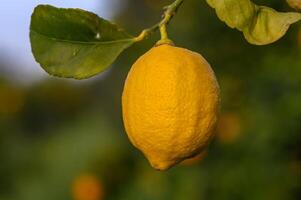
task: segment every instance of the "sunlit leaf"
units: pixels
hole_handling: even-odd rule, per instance
[[[301,20],[301,14],[294,12],[278,12],[271,8],[264,6],[259,6],[253,3],[249,0],[207,0],[208,4],[215,9],[217,14],[219,18],[232,28],[235,28],[242,31],[247,41],[252,44],[261,45],[269,44],[274,42],[281,38],[287,31],[290,25],[300,20]]]
[[[33,54],[36,60],[42,67],[46,71],[50,74],[55,76],[82,79],[90,77],[103,71],[112,64],[112,63],[122,51],[133,44],[133,38],[124,31],[105,19],[103,19],[92,13],[78,9],[71,9],[57,8],[47,5],[38,5],[35,9],[32,15],[30,29],[30,37]]]

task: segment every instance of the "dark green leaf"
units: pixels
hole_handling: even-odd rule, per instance
[[[293,12],[278,12],[268,7],[264,6],[259,6],[253,3],[249,0],[207,0],[208,4],[215,9],[219,18],[232,28],[235,28],[243,32],[244,35],[248,42],[252,44],[261,45],[269,44],[274,42],[281,38],[286,33],[288,29],[291,24],[301,20],[301,14]]]
[[[30,29],[30,36],[32,51],[37,62],[39,62],[45,71],[54,76],[82,79],[90,77],[101,72],[111,65],[112,63],[122,51],[132,45],[134,42],[133,38],[124,31],[108,21],[99,17],[92,13],[78,9],[69,9],[57,8],[47,5],[38,5],[35,9],[32,15]]]

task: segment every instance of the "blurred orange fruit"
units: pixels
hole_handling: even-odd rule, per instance
[[[220,118],[218,122],[216,132],[217,130],[217,137],[220,142],[225,143],[231,143],[235,141],[240,136],[242,128],[242,125],[240,117],[237,113],[233,113],[229,112],[231,113],[225,113],[221,114]]]
[[[206,151],[204,151],[199,154],[191,158],[185,160],[181,162],[181,165],[188,166],[195,165],[199,163],[204,160],[204,159],[208,154],[208,152]]]
[[[75,178],[73,182],[72,189],[73,199],[76,200],[102,200],[104,197],[104,189],[102,184],[98,178],[92,175],[87,175],[81,175]]]

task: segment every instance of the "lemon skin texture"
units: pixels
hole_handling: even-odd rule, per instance
[[[199,54],[186,49],[166,44],[154,47],[138,59],[130,70],[126,80],[122,97],[122,102],[123,118],[126,132],[130,140],[135,147],[142,151],[149,161],[153,168],[160,170],[165,170],[175,165],[183,160],[194,156],[205,150],[211,138],[212,138],[218,115],[220,98],[219,86],[214,73],[207,61]]]

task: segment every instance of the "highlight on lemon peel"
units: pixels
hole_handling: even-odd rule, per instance
[[[153,47],[153,48],[139,58],[132,67],[127,77],[124,88],[122,99],[123,118],[126,131],[129,138],[133,145],[143,152],[150,163],[152,167],[158,170],[166,170],[186,159],[193,157],[205,150],[213,135],[219,110],[220,96],[219,86],[214,73],[207,61],[199,54],[186,49],[165,44]]]

